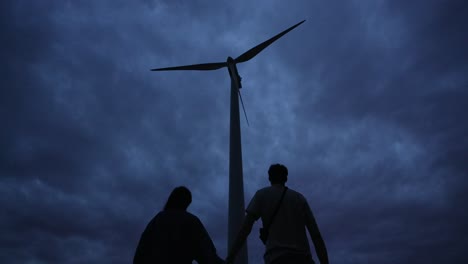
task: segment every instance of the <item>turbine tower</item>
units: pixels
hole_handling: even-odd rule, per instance
[[[245,213],[243,181],[242,153],[241,144],[240,122],[239,111],[239,102],[238,97],[240,98],[246,119],[247,118],[240,91],[242,87],[241,82],[241,78],[238,73],[236,64],[245,62],[251,59],[275,41],[304,22],[303,20],[262,43],[250,49],[235,59],[228,57],[226,62],[207,63],[181,66],[151,69],[151,71],[200,70],[201,71],[216,70],[227,66],[231,81],[230,112],[230,131],[229,154],[229,196],[228,229],[228,251],[233,244],[237,234],[240,229]],[[236,258],[236,264],[247,264],[248,262],[246,242]]]

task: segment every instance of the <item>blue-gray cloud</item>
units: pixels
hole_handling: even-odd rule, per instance
[[[244,85],[242,92],[251,126],[241,117],[246,201],[257,189],[267,184],[266,170],[271,163],[280,162],[289,166],[291,187],[304,193],[316,215],[333,263],[426,263],[441,262],[464,263],[468,214],[463,210],[468,186],[466,158],[468,126],[464,120],[468,95],[466,32],[468,6],[462,1],[393,1],[332,3],[303,1],[217,2],[208,1],[70,2],[51,2],[3,1],[0,10],[3,63],[1,67],[0,114],[2,125],[0,132],[0,203],[4,217],[0,221],[4,234],[0,239],[2,263],[129,263],[142,230],[153,215],[160,210],[173,186],[186,185],[193,191],[194,201],[190,208],[203,221],[222,256],[226,254],[227,220],[229,104],[229,78],[226,70],[211,72],[149,72],[150,68],[225,60],[227,56],[236,56],[302,19],[308,21],[247,63],[238,66]],[[249,239],[250,263],[261,263],[263,247],[254,232]]]

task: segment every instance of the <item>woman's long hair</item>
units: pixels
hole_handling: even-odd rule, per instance
[[[169,196],[169,197],[164,207],[164,211],[165,210],[171,209],[186,210],[192,201],[192,196],[190,190],[184,186],[179,186],[174,189]]]

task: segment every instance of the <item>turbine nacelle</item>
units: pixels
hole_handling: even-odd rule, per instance
[[[238,73],[236,62],[233,58],[229,56],[227,59],[227,62],[226,62],[229,73],[232,80],[233,81],[237,84],[236,85],[239,89],[242,88],[241,79],[242,79]]]

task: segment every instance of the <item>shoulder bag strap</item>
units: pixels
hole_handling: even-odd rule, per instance
[[[267,231],[273,222],[277,213],[282,202],[286,192],[286,190],[289,188],[285,187],[283,193],[282,191],[282,195],[276,207],[271,219],[268,224],[265,228]]]

